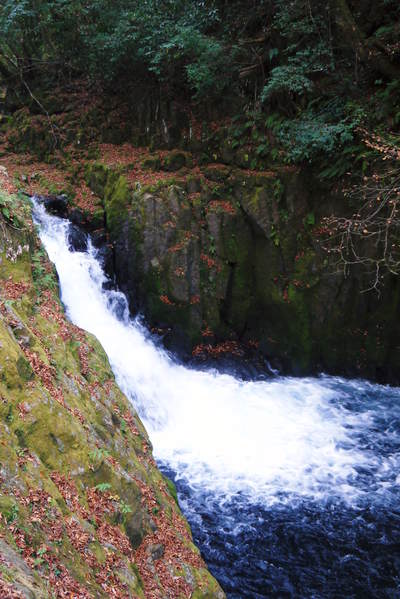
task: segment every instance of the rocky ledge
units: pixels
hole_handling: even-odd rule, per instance
[[[367,290],[370,286],[369,273],[358,264],[347,270],[338,261],[338,253],[328,250],[332,232],[325,226],[326,219],[340,202],[332,190],[324,189],[305,172],[293,167],[279,166],[257,172],[230,164],[209,164],[176,173],[175,179],[143,185],[136,181],[129,167],[118,169],[100,162],[87,165],[86,182],[100,202],[90,218],[91,227],[99,225],[109,243],[108,265],[119,285],[129,297],[132,309],[142,311],[152,327],[163,335],[166,345],[186,358],[213,358],[217,356],[254,353],[261,359],[265,358],[281,372],[302,375],[324,372],[355,377],[362,376],[385,382],[399,383],[400,361],[398,310],[400,294],[400,278],[389,273],[379,293]],[[367,251],[372,255],[375,250],[372,241]]]

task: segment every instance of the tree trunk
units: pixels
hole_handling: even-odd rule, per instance
[[[364,64],[368,64],[375,70],[387,79],[391,79],[400,77],[400,66],[393,63],[385,53],[379,41],[372,37],[368,39],[365,34],[358,26],[350,9],[346,0],[334,0],[335,19],[338,29],[342,35],[342,43],[347,47],[351,47],[355,52],[358,59]]]

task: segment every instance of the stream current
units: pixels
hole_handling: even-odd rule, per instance
[[[334,377],[294,378],[277,376],[263,380],[246,381],[214,370],[200,371],[182,365],[162,348],[138,319],[130,316],[126,298],[120,291],[110,290],[98,253],[89,240],[87,252],[71,252],[68,241],[69,221],[49,214],[33,199],[35,220],[43,243],[58,272],[62,300],[70,320],[96,336],[106,351],[117,382],[140,416],[149,434],[160,469],[176,483],[182,510],[190,522],[195,540],[212,572],[231,599],[280,598],[400,598],[400,389]]]

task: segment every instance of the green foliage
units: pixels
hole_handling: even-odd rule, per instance
[[[20,69],[40,71],[51,66],[76,73],[80,71],[113,84],[121,78],[134,73],[132,81],[152,77],[164,82],[190,86],[199,98],[209,94],[220,94],[230,82],[230,77],[221,77],[221,69],[230,69],[230,52],[221,40],[216,39],[208,32],[218,21],[218,12],[213,2],[194,1],[116,0],[112,2],[108,0],[69,1],[63,0],[38,1],[34,0],[5,0],[0,9],[0,31],[3,41],[0,45],[7,46],[10,60],[19,60]]]
[[[142,81],[149,85],[160,84],[164,93],[173,93],[182,90],[200,100],[224,98],[239,91],[242,98],[253,94],[267,104],[279,98],[282,109],[293,108],[291,102],[319,94],[319,81],[326,77],[351,85],[354,78],[354,49],[341,51],[340,31],[335,20],[339,4],[333,0],[261,0],[253,4],[250,10],[248,2],[237,0],[228,3],[217,0],[72,0],[3,0],[0,7],[0,55],[11,69],[30,78],[40,73],[43,77],[78,76],[82,74],[107,83],[114,88],[119,84],[128,87]],[[379,45],[385,45],[385,53],[396,59],[400,11],[399,4],[394,0],[366,0],[360,7],[348,2],[355,21],[371,30],[371,13],[375,14],[373,30],[369,34]],[[242,68],[250,65],[257,81],[255,91],[245,76],[241,84],[239,75]],[[266,38],[263,45],[258,45],[262,35]]]
[[[320,158],[321,154],[332,154],[336,151],[338,147],[342,147],[347,143],[353,141],[354,133],[355,123],[344,120],[334,124],[326,123],[323,117],[309,116],[295,120],[287,121],[283,124],[279,133],[279,139],[284,146],[288,151],[287,157],[290,162],[301,162],[305,160],[311,161],[317,158]]]
[[[119,505],[119,510],[122,515],[125,516],[129,514],[133,511],[130,505],[129,505],[122,500],[120,500]]]
[[[57,281],[54,272],[48,272],[46,268],[47,262],[45,253],[43,249],[37,249],[32,256],[31,260],[32,262],[32,275],[35,287],[38,292],[42,290],[48,289],[55,290],[57,289]]]
[[[331,72],[334,66],[332,46],[330,36],[331,18],[329,10],[329,3],[317,1],[312,4],[299,0],[289,2],[282,0],[277,0],[275,17],[273,24],[275,31],[284,41],[285,48],[280,57],[282,64],[273,68],[270,73],[269,78],[261,94],[261,99],[264,103],[275,95],[281,93],[288,93],[292,96],[308,94],[314,89],[313,78],[322,74]],[[270,60],[279,55],[275,47],[269,55]]]
[[[306,69],[300,66],[294,65],[285,65],[273,69],[268,83],[264,88],[260,99],[264,102],[274,94],[281,92],[287,92],[300,95],[312,90],[313,84],[311,80],[305,75]]]
[[[18,517],[19,513],[19,505],[15,503],[11,506],[11,508],[9,512],[6,516],[7,523],[10,524],[14,522]]]
[[[21,224],[19,219],[16,213],[19,206],[19,202],[15,197],[4,194],[0,192],[0,212],[6,220],[11,222],[15,227],[20,228]]]
[[[290,163],[300,163],[304,161],[313,162],[320,162],[340,153],[344,153],[349,160],[347,148],[354,145],[357,129],[366,123],[368,116],[364,109],[358,104],[350,101],[345,104],[339,99],[323,101],[316,101],[310,102],[308,108],[300,112],[296,118],[284,118],[277,115],[271,115],[266,123],[271,129],[282,146],[286,151],[286,161]],[[349,167],[347,159],[347,164],[341,174]]]
[[[109,483],[101,483],[97,485],[96,484],[95,489],[103,493],[110,490],[111,488],[111,484]]]
[[[216,40],[211,40],[205,36],[197,34],[192,36],[192,62],[186,66],[186,70],[189,82],[195,90],[197,99],[203,99],[213,97],[219,97],[226,89],[230,87],[232,80],[232,75],[230,75],[231,63],[231,57],[222,44]],[[222,72],[225,76],[221,77]]]
[[[97,448],[97,446],[94,450],[89,453],[89,457],[91,461],[96,462],[102,461],[103,459],[108,457],[110,455],[109,451],[103,448]]]
[[[315,216],[313,212],[311,212],[307,214],[305,218],[305,225],[309,226],[310,227],[314,226],[316,221],[315,220]]]
[[[100,83],[114,93],[127,92],[142,85],[163,102],[174,97],[184,106],[192,100],[203,104],[224,102],[224,107],[231,105],[241,113],[232,130],[232,151],[243,147],[245,161],[250,168],[261,168],[268,159],[293,163],[330,160],[329,164],[320,165],[325,177],[331,178],[346,171],[353,155],[342,153],[348,146],[357,146],[356,131],[360,125],[376,130],[377,124],[398,129],[400,122],[400,77],[391,76],[391,69],[381,72],[379,65],[389,61],[394,73],[400,64],[400,4],[394,0],[366,0],[359,4],[352,0],[342,3],[335,0],[260,0],[251,6],[244,0],[161,0],[3,0],[0,7],[0,78],[5,64],[14,71],[13,82],[53,82],[83,76]],[[345,39],[339,21],[347,19],[349,39]],[[11,210],[0,203],[0,210],[5,218],[10,218]],[[265,136],[265,128],[271,131],[273,136]],[[340,105],[339,97],[349,99]],[[365,40],[365,48],[356,47]]]

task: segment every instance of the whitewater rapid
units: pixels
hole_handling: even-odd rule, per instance
[[[327,377],[298,379],[279,376],[266,381],[244,382],[229,375],[194,370],[178,363],[156,344],[139,320],[130,318],[126,300],[122,293],[102,287],[107,282],[96,250],[90,242],[87,253],[70,251],[68,247],[68,221],[47,214],[39,203],[34,200],[34,214],[44,246],[59,275],[62,300],[71,321],[95,335],[106,351],[117,382],[141,417],[152,441],[156,459],[170,468],[193,489],[205,489],[225,500],[240,493],[248,502],[261,502],[265,506],[298,501],[303,498],[318,501],[330,501],[333,497],[353,505],[372,492],[377,498],[399,485],[400,452],[378,453],[368,442],[370,435],[398,435],[398,430],[390,430],[390,421],[379,431],[376,426],[377,419],[384,418],[387,410],[395,411],[399,422],[400,390],[380,387],[380,406],[352,404],[352,392],[362,395],[368,393],[369,383]]]

